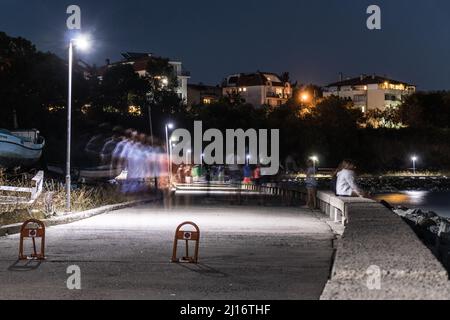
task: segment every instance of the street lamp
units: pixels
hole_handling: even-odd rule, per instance
[[[411,159],[413,166],[413,174],[416,175],[416,163],[418,159],[418,157],[416,156],[412,156]]]
[[[301,101],[305,103],[309,101],[310,99],[310,97],[308,93],[306,92],[305,92],[301,94]]]
[[[67,148],[66,171],[66,211],[69,212],[71,211],[71,170],[71,124],[72,102],[72,82],[73,60],[73,51],[74,47],[81,50],[86,50],[89,48],[90,44],[89,40],[87,36],[80,35],[76,38],[71,39],[69,43],[69,49],[68,72],[68,92],[67,115]]]
[[[168,130],[173,128],[174,127],[172,123],[169,123],[165,125],[166,143],[166,153],[168,161],[168,170],[169,184],[171,187],[171,176],[172,174],[171,169],[171,165],[170,160],[171,162],[169,151],[170,153],[170,147],[168,134]]]
[[[315,171],[316,169],[316,164],[317,164],[319,160],[317,156],[312,156],[311,155],[310,160],[313,161],[313,167]]]

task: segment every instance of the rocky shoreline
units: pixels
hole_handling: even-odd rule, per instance
[[[433,192],[444,191],[450,191],[450,178],[446,176],[362,176],[357,179],[362,189],[373,194],[378,193],[389,193],[403,191],[429,191]],[[284,183],[299,185],[304,185],[305,178],[296,176],[297,177],[285,177],[281,180]],[[319,185],[319,189],[330,189],[332,181],[331,177],[321,177],[317,177]]]
[[[403,207],[398,207],[396,208],[392,208],[393,212],[399,215],[415,232],[418,236],[440,261],[446,269],[450,272],[450,219],[439,216],[438,214],[432,211],[424,211],[420,209],[410,209]]]

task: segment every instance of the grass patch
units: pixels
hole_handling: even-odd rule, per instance
[[[48,218],[57,214],[60,215],[64,214],[66,206],[66,194],[64,184],[59,181],[49,179],[44,181],[44,189],[40,197],[32,205],[16,203],[0,204],[0,226],[23,222],[31,218],[42,219]],[[142,194],[128,195],[121,193],[119,185],[105,184],[94,186],[82,185],[72,189],[71,196],[71,200],[72,212],[78,212],[109,205],[127,202],[141,198]],[[30,187],[30,183],[32,176],[25,174],[19,176],[6,178],[6,176],[0,172],[0,185],[4,185],[16,187]],[[17,195],[9,193],[9,195],[15,196]]]

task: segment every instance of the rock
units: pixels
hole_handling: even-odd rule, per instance
[[[423,213],[424,217],[429,218],[434,218],[438,216],[438,214],[436,214],[436,213],[432,211],[427,211],[429,212]]]
[[[439,229],[439,236],[441,236],[445,234],[450,234],[450,223],[448,221],[444,220],[440,222]]]
[[[431,226],[429,229],[429,231],[433,233],[434,234],[438,235],[439,231],[439,226],[437,225],[433,225],[435,226]]]
[[[417,225],[423,228],[428,228],[432,226],[436,226],[436,222],[429,218],[424,217],[420,217],[417,221]]]

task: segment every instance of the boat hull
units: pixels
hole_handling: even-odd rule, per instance
[[[42,155],[42,152],[45,144],[44,142],[37,144],[14,135],[8,134],[4,132],[0,132],[0,167],[9,168],[19,166],[30,166],[38,162]]]
[[[108,165],[102,166],[87,168],[83,168],[71,167],[71,177],[79,181],[89,181],[110,180],[116,178],[122,172],[122,168],[112,168]],[[56,165],[48,165],[47,167],[50,172],[61,175],[65,175],[65,170],[62,166]]]

